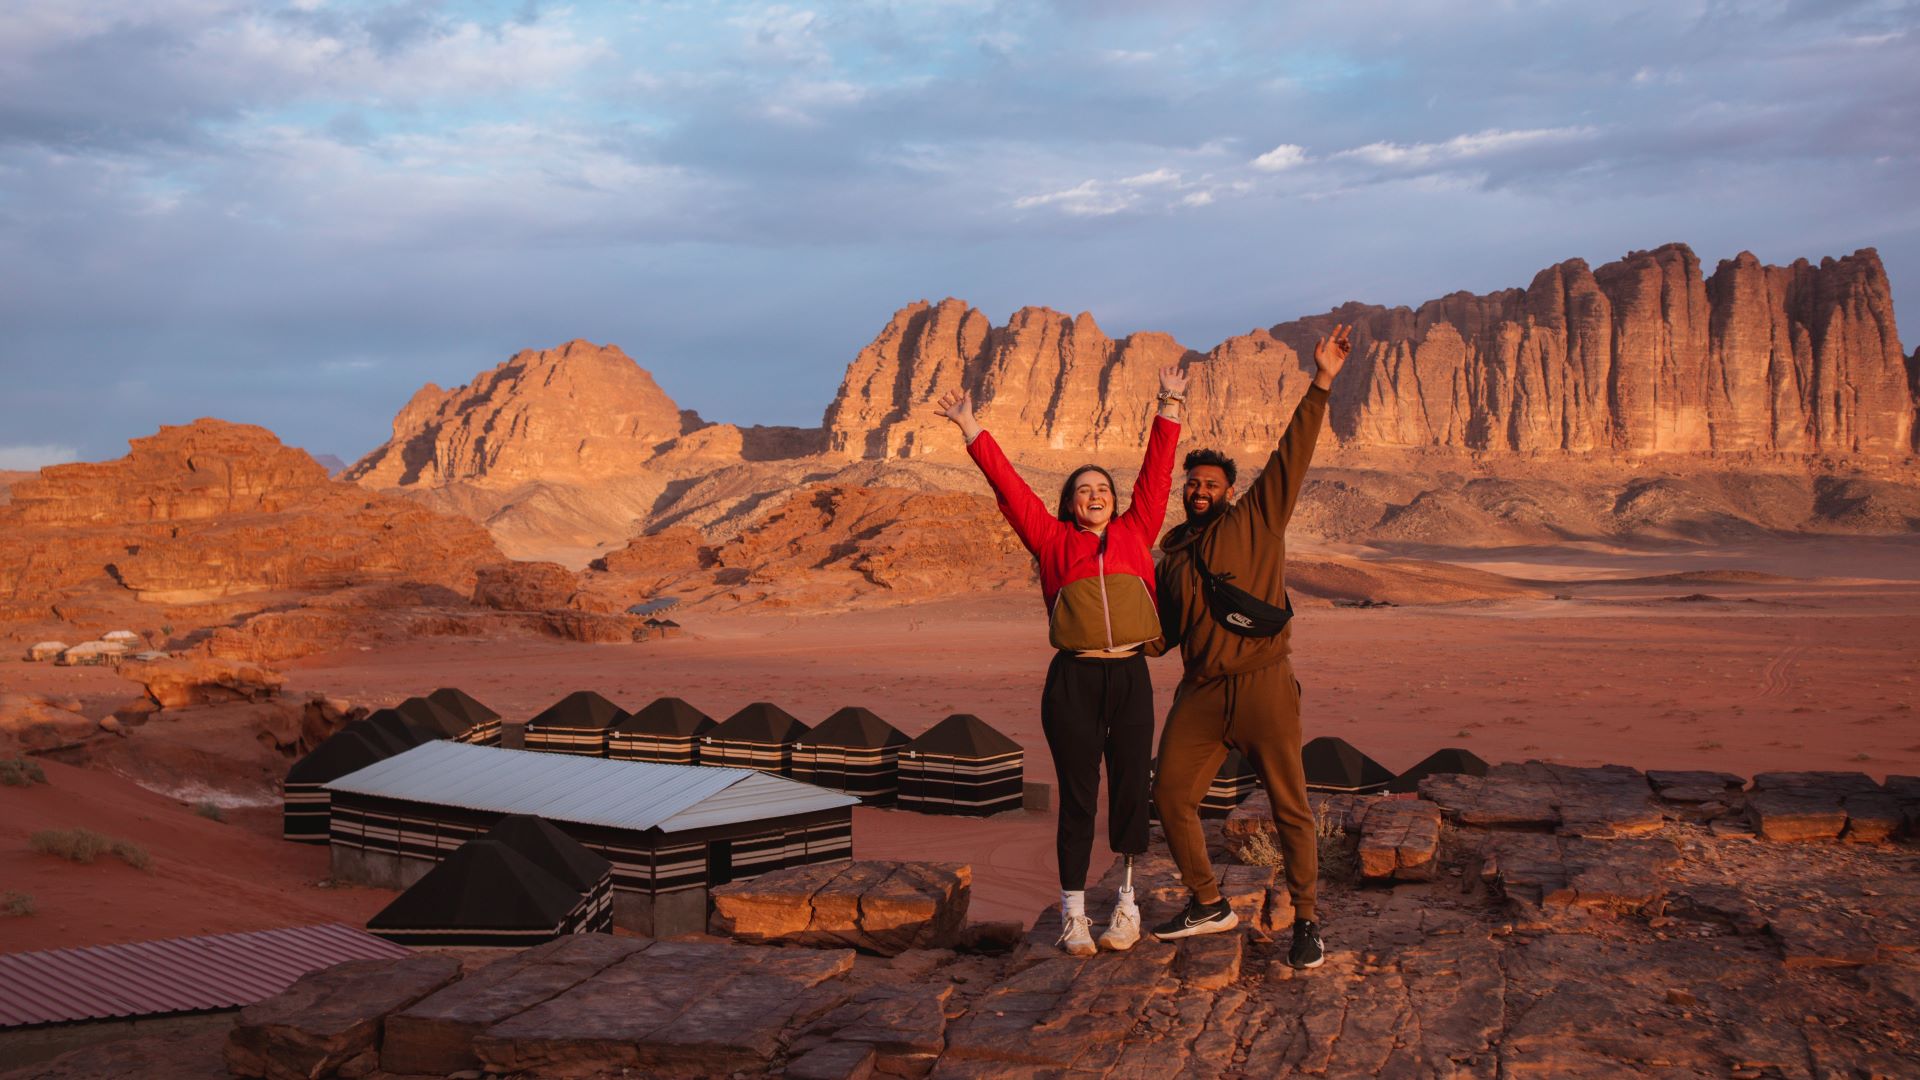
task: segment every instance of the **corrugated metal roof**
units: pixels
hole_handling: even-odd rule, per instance
[[[643,831],[654,828],[672,832],[855,805],[858,798],[751,770],[681,765],[535,752],[435,741],[380,761],[325,785],[328,790],[510,814],[525,813],[557,821]]]
[[[328,925],[0,955],[0,1028],[214,1010],[245,1006],[278,994],[304,974],[348,960],[407,956],[410,950],[343,924]]]

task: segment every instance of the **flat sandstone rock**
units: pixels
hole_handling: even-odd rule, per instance
[[[645,1075],[708,1075],[764,1067],[780,1049],[782,1032],[840,1006],[852,992],[845,979],[853,964],[853,952],[767,949],[725,943],[662,941],[620,961],[544,1003],[493,1026],[476,1039],[473,1048],[484,1070],[555,1078],[594,1077],[630,1070]]]
[[[771,943],[833,948],[850,947],[872,954],[891,957],[909,949],[952,946],[964,926],[971,890],[971,868],[963,863],[855,862],[791,868],[713,889],[715,911],[710,923],[714,933],[750,943]]]
[[[1422,799],[1391,799],[1378,801],[1368,809],[1362,823],[1358,854],[1363,878],[1370,880],[1430,880],[1436,875],[1441,817],[1438,805]]]
[[[443,956],[416,955],[399,959],[349,961],[302,977],[281,994],[243,1009],[226,1045],[226,1062],[233,1076],[290,1080],[329,1075],[347,1065],[373,1067],[384,1017],[407,1007],[456,980],[460,973],[459,961]]]
[[[576,934],[506,957],[388,1017],[380,1057],[381,1068],[388,1073],[440,1075],[480,1067],[472,1048],[473,1040],[487,1028],[553,998],[621,960],[650,947],[652,940],[599,934]]]

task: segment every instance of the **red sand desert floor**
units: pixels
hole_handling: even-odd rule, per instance
[[[1643,768],[1814,769],[1920,774],[1920,542],[1837,539],[1661,553],[1593,549],[1444,554],[1506,575],[1568,582],[1573,598],[1372,609],[1302,607],[1294,635],[1296,671],[1305,687],[1306,735],[1339,734],[1396,770],[1445,745],[1462,745],[1493,761],[1541,758],[1577,764],[1621,763]],[[377,706],[443,685],[459,685],[513,719],[524,719],[572,689],[594,688],[630,708],[670,693],[719,718],[754,700],[771,700],[812,724],[843,705],[864,705],[912,735],[953,711],[974,712],[1026,746],[1028,779],[1052,782],[1036,707],[1048,653],[1038,597],[1009,592],[972,599],[823,615],[685,614],[686,636],[632,646],[444,639],[319,655],[288,665],[289,692],[318,691]],[[0,921],[0,949],[273,925],[314,918],[363,919],[385,900],[376,890],[320,891],[324,852],[270,839],[264,813],[257,830],[199,820],[188,808],[105,776],[58,768],[53,789],[0,789],[0,886],[38,893],[41,917]],[[1055,892],[1051,816],[1018,812],[983,821],[864,809],[856,815],[856,850],[861,857],[947,859],[975,864],[975,918],[1029,920]],[[150,846],[157,864],[152,876],[113,863],[75,868],[23,851],[31,828],[94,823]],[[104,707],[132,688],[103,673],[8,663],[0,677],[31,693],[68,694]],[[1800,579],[1775,583],[1596,585],[1590,580],[1706,569],[1753,569]],[[1163,712],[1179,675],[1177,658],[1154,661],[1157,698]],[[1112,856],[1096,843],[1096,876]]]

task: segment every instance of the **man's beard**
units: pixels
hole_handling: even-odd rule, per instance
[[[1204,512],[1195,511],[1193,500],[1182,500],[1187,518],[1187,524],[1192,528],[1204,528],[1221,516],[1227,508],[1227,504],[1220,500],[1212,500]]]

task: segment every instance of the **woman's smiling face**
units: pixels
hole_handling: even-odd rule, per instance
[[[1087,469],[1078,474],[1073,480],[1071,506],[1076,520],[1081,526],[1098,531],[1103,530],[1113,517],[1115,501],[1111,481],[1099,470]]]

